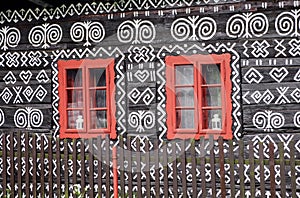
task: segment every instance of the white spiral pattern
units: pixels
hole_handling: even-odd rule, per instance
[[[198,35],[201,40],[210,40],[216,33],[217,29],[217,25],[214,19],[213,19],[209,17],[203,17],[205,18],[201,18],[198,23]]]
[[[249,34],[251,34],[257,37],[260,37],[267,33],[267,32],[269,28],[269,23],[267,18],[266,15],[265,15],[261,13],[255,13],[257,14],[253,14],[250,18],[249,25]]]
[[[135,128],[137,132],[143,132],[146,130],[144,129],[149,129],[153,128],[155,124],[154,119],[155,121],[155,116],[153,112],[149,111],[141,110],[137,112],[134,112],[130,113],[128,121],[129,121],[129,125],[133,128]]]
[[[184,18],[180,18],[176,20],[172,23],[171,29],[171,33],[172,37],[178,41],[183,41],[187,40],[190,36],[190,21]]]
[[[266,113],[262,112],[258,112],[254,115],[253,119],[253,123],[256,128],[261,129],[266,129],[266,127],[268,123],[267,124],[268,120],[267,122],[268,117]]]
[[[300,128],[300,112],[297,112],[294,116],[293,122],[294,120],[294,125],[299,128]]]
[[[17,28],[11,27],[13,28],[9,28],[7,34],[6,39],[7,37],[7,42],[6,40],[7,46],[12,47],[17,47],[18,43],[19,43],[21,38],[21,34],[19,30]]]
[[[3,125],[5,121],[5,117],[4,113],[2,109],[0,109],[0,126],[2,126]]]
[[[19,43],[21,38],[21,34],[19,30],[17,28],[13,27],[3,27],[0,31],[0,43],[1,49],[5,51],[8,50],[9,47],[13,47],[11,48],[17,47]]]
[[[43,122],[43,112],[42,114],[41,110],[37,109],[32,109],[32,110],[29,115],[29,119],[30,127],[32,127],[37,128],[41,126]]]
[[[123,43],[130,43],[134,44],[143,43],[151,43],[154,39],[156,35],[155,27],[154,27],[153,23],[147,20],[134,20],[132,21],[126,21],[120,24],[117,31],[117,36],[119,41]]]
[[[34,47],[38,47],[42,46],[42,48],[46,48],[45,49],[50,47],[50,45],[54,45],[61,41],[62,37],[62,29],[59,25],[55,24],[50,25],[50,24],[47,23],[40,26],[37,26],[31,29],[28,36],[29,41]]]
[[[256,37],[260,37],[267,33],[267,32],[269,28],[269,23],[267,18],[265,14],[259,13],[251,14],[253,13],[246,13],[242,14],[236,14],[229,18],[226,25],[226,32],[229,37],[233,38],[237,38],[241,37],[250,38],[254,36]]]
[[[300,27],[300,23],[299,18],[300,14],[300,10],[293,10],[295,11],[287,12],[283,12],[276,17],[275,24],[275,28],[277,33],[281,36],[295,36],[295,37],[300,35],[298,31]]]
[[[146,112],[143,116],[143,117],[141,121],[142,122],[144,127],[147,129],[152,129],[154,127],[155,123],[154,121],[155,117],[155,115],[151,112],[150,111]]]
[[[77,22],[73,24],[71,28],[70,33],[71,39],[75,42],[82,42],[84,40],[85,36],[85,32],[86,32],[85,30],[86,28],[84,23],[80,22]]]
[[[84,46],[89,46],[91,45],[90,41],[97,43],[101,42],[104,38],[105,36],[105,30],[102,24],[98,22],[92,22],[89,21],[85,22],[77,22],[73,24],[70,31],[71,39],[75,42],[81,42],[85,40]]]
[[[15,112],[14,116],[14,120],[16,127],[21,128],[32,129],[32,127],[36,128],[41,126],[43,122],[43,115],[42,111],[38,109],[34,109],[30,107],[28,107],[24,109],[19,109]]]
[[[130,126],[134,128],[138,128],[139,124],[140,126],[140,121],[139,114],[136,112],[132,112],[129,116],[129,122]]]
[[[191,16],[193,17],[184,18],[180,18],[176,20],[172,23],[171,30],[171,34],[174,39],[178,41],[184,41],[188,39],[191,40],[197,40],[199,39],[204,40],[208,40],[212,38],[216,33],[217,29],[217,25],[214,19],[209,17],[204,17],[199,19],[199,16]],[[197,31],[197,36],[196,34]]]
[[[28,113],[26,109],[18,109],[15,114],[14,116],[14,120],[16,127],[21,128],[27,128],[28,124]]]
[[[273,131],[274,129],[278,129],[282,127],[284,125],[285,121],[285,119],[283,115],[279,113],[274,113],[271,111],[267,110],[264,112],[258,112],[254,115],[253,119],[253,123],[255,127],[259,129],[263,129],[265,131]]]
[[[284,125],[285,121],[285,120],[282,114],[278,113],[275,113],[271,114],[270,120],[270,124],[274,129],[278,129],[282,127]]]

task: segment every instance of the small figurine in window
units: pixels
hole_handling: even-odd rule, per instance
[[[212,121],[211,119],[212,125],[212,129],[215,130],[220,130],[221,128],[221,119],[219,118],[219,114],[214,114],[213,117]]]
[[[77,119],[76,120],[76,129],[83,129],[83,122],[84,124],[83,116],[82,115],[78,115]]]

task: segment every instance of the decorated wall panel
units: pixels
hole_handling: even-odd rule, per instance
[[[59,8],[52,13],[56,13],[55,17],[49,13],[43,17],[34,15],[29,11],[23,17],[23,13],[13,12],[7,16],[2,13],[3,25],[1,32],[1,46],[0,63],[3,67],[1,74],[3,88],[0,94],[0,104],[10,106],[8,115],[13,115],[19,110],[18,105],[23,103],[30,109],[40,110],[38,106],[43,106],[42,114],[46,113],[47,117],[41,116],[42,124],[34,125],[38,129],[54,129],[54,134],[59,135],[58,114],[58,100],[57,89],[58,85],[56,61],[60,59],[72,59],[95,58],[109,55],[117,51],[123,58],[119,62],[120,68],[116,67],[117,74],[116,83],[117,108],[118,128],[121,133],[130,133],[143,135],[156,134],[163,138],[166,132],[165,91],[165,67],[164,58],[166,53],[180,55],[203,53],[222,53],[229,52],[233,57],[231,61],[233,89],[232,93],[233,107],[232,117],[234,121],[232,127],[234,136],[237,140],[249,133],[258,132],[271,132],[275,130],[292,132],[297,130],[298,109],[297,105],[300,101],[299,95],[300,91],[297,84],[299,80],[298,55],[298,28],[295,21],[299,18],[297,4],[270,4],[270,6],[279,6],[283,11],[272,12],[268,10],[268,4],[233,4],[225,12],[220,2],[211,7],[206,7],[192,0],[190,5],[198,5],[200,9],[188,8],[178,9],[178,2],[167,2],[174,10],[150,10],[143,12],[135,11],[131,13],[124,12],[120,14],[112,13],[108,15],[95,15],[95,11],[101,9],[103,4],[84,5],[86,12],[81,14],[81,7],[72,5],[67,9]],[[264,120],[270,120],[274,114],[280,120],[276,127]],[[4,122],[2,127],[7,128],[20,126],[15,119],[14,123]],[[147,4],[140,5],[132,2],[123,6],[133,7],[141,7]],[[244,13],[235,12],[237,5],[243,5]],[[31,22],[33,15],[38,24],[32,26]],[[11,21],[9,17],[14,15],[15,20]],[[227,19],[219,21],[220,17]],[[27,51],[28,46],[33,50]],[[291,7],[286,10],[284,6]],[[27,129],[33,128],[28,125]],[[57,14],[58,10],[63,11]],[[75,15],[71,16],[73,11]]]

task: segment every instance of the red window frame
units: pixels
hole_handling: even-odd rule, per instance
[[[223,54],[196,55],[186,56],[167,56],[165,60],[166,64],[166,91],[167,99],[166,103],[167,119],[167,124],[168,128],[167,135],[168,139],[180,138],[181,139],[187,139],[191,138],[198,139],[203,136],[207,139],[211,134],[216,138],[221,135],[225,139],[232,139],[232,110],[231,91],[232,85],[230,77],[231,73],[230,60],[231,55],[228,53]],[[176,115],[176,109],[184,108],[176,105],[176,93],[175,89],[180,86],[175,85],[175,67],[176,67],[181,65],[193,65],[194,78],[194,84],[190,86],[194,88],[194,106],[186,107],[195,110],[194,119],[195,121],[194,128],[188,129],[177,128],[176,123],[177,116]],[[207,110],[222,109],[222,126],[221,130],[206,129],[202,123],[203,115],[202,111],[206,109]],[[202,82],[203,78],[201,74],[202,68],[205,64],[220,64],[220,70],[221,84],[214,84],[206,85]],[[202,95],[202,89],[206,87],[221,87],[221,107],[205,107]],[[185,84],[183,87],[187,87]]]
[[[109,135],[111,139],[116,139],[116,132],[115,125],[116,127],[115,115],[114,80],[114,59],[109,58],[107,59],[93,59],[71,60],[58,60],[58,66],[59,98],[60,128],[60,138],[89,138],[93,137]],[[83,112],[84,122],[83,129],[72,129],[68,128],[68,110],[76,110],[78,109]],[[96,85],[91,88],[90,82],[88,78],[90,74],[88,69],[100,69],[105,67],[106,77],[106,85],[101,87]],[[107,111],[106,117],[107,119],[106,123],[107,127],[106,128],[92,129],[91,124],[91,120],[90,111],[100,110]],[[75,90],[80,88],[83,92],[83,104],[82,108],[78,108],[68,107],[68,95],[67,90]],[[106,90],[106,107],[92,107],[90,99],[90,90]],[[82,87],[68,87],[67,82],[67,71],[73,69],[81,69],[82,73]]]

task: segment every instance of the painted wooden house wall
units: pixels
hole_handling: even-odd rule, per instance
[[[0,131],[26,131],[34,133],[45,133],[57,136],[60,132],[58,64],[59,60],[110,58],[115,60],[115,78],[116,128],[117,134],[150,135],[165,139],[167,131],[166,94],[166,71],[165,58],[169,55],[173,56],[203,54],[219,54],[228,53],[232,56],[230,61],[232,89],[231,97],[232,105],[232,134],[234,139],[247,139],[269,141],[281,140],[287,143],[292,139],[299,139],[300,117],[300,90],[299,86],[300,76],[299,58],[300,52],[299,29],[298,25],[300,13],[298,1],[269,2],[251,1],[153,1],[149,0],[141,2],[132,1],[112,4],[95,3],[64,6],[53,9],[0,12],[0,49]],[[94,29],[101,35],[87,34]],[[136,90],[137,98],[131,96]],[[143,119],[148,119],[146,123]]]

